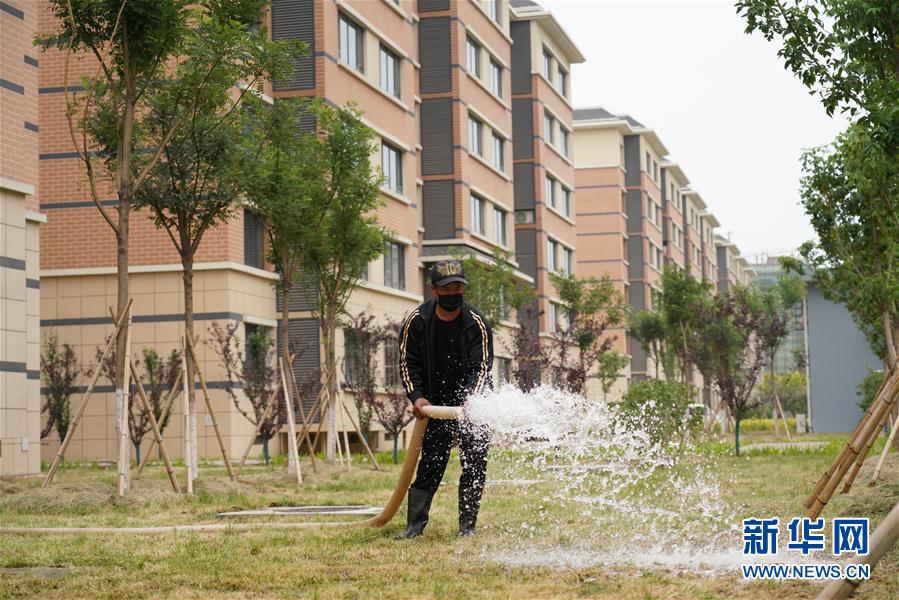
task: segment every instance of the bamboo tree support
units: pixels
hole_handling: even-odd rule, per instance
[[[866,556],[855,557],[851,562],[855,564],[867,564],[875,567],[881,559],[896,543],[899,538],[899,504],[897,504],[874,530],[869,541],[869,552]],[[860,584],[861,580],[844,579],[832,581],[825,586],[818,596],[818,600],[832,600],[849,598],[853,593],[856,587]]]
[[[73,420],[62,443],[59,448],[41,487],[46,488],[50,485],[79,424],[83,416],[87,403],[92,395],[97,382],[103,369],[103,365],[115,343],[118,332],[123,325],[125,317],[129,312],[133,300],[129,299],[124,311],[114,323],[114,330],[98,363],[98,367],[94,373]]]
[[[187,494],[193,494],[193,482],[196,476],[193,469],[190,420],[190,416],[188,392],[188,375],[186,365],[186,351],[184,339],[182,337],[182,393],[184,424],[184,439],[185,447],[184,458],[187,477]]]
[[[345,407],[343,397],[338,390],[337,399],[338,408],[337,409],[340,423],[340,427],[342,431],[346,454],[346,469],[349,470],[352,465],[352,452],[351,454],[347,430],[344,419],[344,412],[346,411],[340,409]]]
[[[881,401],[877,403],[878,408],[867,421],[858,436],[849,444],[849,448],[843,461],[841,462],[815,499],[806,516],[812,519],[817,519],[823,509],[833,494],[836,488],[854,462],[861,456],[861,461],[865,460],[862,452],[866,451],[868,438],[879,430],[887,414],[896,402],[897,380],[893,377],[889,385],[885,386]]]
[[[307,421],[302,399],[293,369],[290,369],[290,381],[295,399],[296,399],[301,419],[302,428],[301,432],[309,451],[313,472],[317,473],[317,469],[315,459],[315,454],[308,431],[309,431],[309,424]],[[293,360],[291,357],[291,366]]]
[[[781,404],[778,395],[775,390],[774,399],[776,407],[781,417],[788,442],[792,441],[790,432],[788,424]]]
[[[236,477],[239,477],[243,467],[253,446],[255,445],[255,441],[261,432],[262,426],[272,412],[273,405],[277,404],[277,398],[281,389],[281,383],[279,379],[274,390],[272,401],[270,401],[258,422],[254,431],[254,435],[250,439],[241,458],[236,471]]]
[[[892,371],[889,378],[885,377],[881,383],[875,396],[868,409],[845,444],[841,451],[821,477],[813,490],[807,498],[804,504],[806,508],[811,508],[827,484],[841,466],[848,456],[852,451],[852,447],[858,437],[878,408],[882,400],[882,394],[888,382],[896,376],[896,372]]]
[[[321,431],[323,420],[323,396],[321,390],[310,412],[310,417],[309,430],[311,433],[312,422],[311,420],[316,413],[319,413],[318,426],[315,436],[312,441],[312,447],[316,449]]]
[[[341,404],[346,415],[360,439],[363,446],[375,470],[380,471],[380,467],[362,431],[360,426],[355,419],[346,404],[342,402],[342,397],[341,399]]]
[[[127,326],[125,340],[125,369],[122,392],[117,466],[117,496],[124,496],[129,487],[129,477],[130,461],[128,457],[130,448],[129,419],[131,376],[130,366],[132,362],[131,358],[132,320],[131,308],[129,307],[127,313]]]
[[[879,458],[871,479],[868,484],[870,486],[874,486],[879,478],[882,467],[888,455],[891,446],[896,438],[896,434],[899,429],[899,419],[891,420],[890,433]]]
[[[144,410],[147,412],[154,438],[159,447],[166,469],[170,481],[175,492],[180,494],[181,490],[176,477],[156,419],[140,379],[135,369],[133,362],[129,361],[131,374],[136,384],[137,391],[142,403]]]
[[[179,390],[182,380],[182,375],[181,368],[179,365],[179,371],[177,376],[163,403],[160,414],[164,419]],[[147,463],[156,443],[155,437],[151,441],[147,451],[142,458],[136,474],[135,479],[140,477]]]
[[[236,481],[236,477],[229,459],[226,447],[218,423],[215,412],[208,391],[202,370],[199,365],[198,357],[194,347],[194,341],[189,338],[192,336],[186,336],[188,348],[192,358],[205,402],[227,471],[231,481]]]
[[[865,443],[863,449],[854,462],[852,466],[841,493],[845,494],[849,492],[860,470],[870,451],[880,434],[890,411],[886,411],[886,413],[878,426],[871,431],[869,436]]]
[[[292,398],[288,388],[284,367],[283,359],[279,360],[280,368],[280,380],[284,391],[284,395],[288,425],[288,449],[289,453],[288,467],[292,461],[296,475],[298,487],[303,484],[296,435],[296,424],[294,415]]]

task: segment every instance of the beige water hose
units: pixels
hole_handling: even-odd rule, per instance
[[[424,435],[429,419],[455,420],[460,416],[461,408],[430,405],[420,409],[428,418],[416,419],[406,457],[396,486],[387,504],[380,514],[367,521],[343,522],[287,523],[202,524],[146,527],[0,527],[0,534],[72,534],[95,533],[146,534],[159,534],[183,532],[199,532],[240,531],[262,529],[304,529],[320,527],[349,527],[366,525],[377,528],[388,524],[396,514],[403,502],[416,468],[421,450]]]

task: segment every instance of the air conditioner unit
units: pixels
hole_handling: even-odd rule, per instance
[[[516,210],[515,213],[515,224],[531,224],[535,223],[535,214],[534,210]]]

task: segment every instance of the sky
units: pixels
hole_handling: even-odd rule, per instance
[[[777,58],[778,45],[757,34],[744,34],[745,25],[730,0],[621,0],[536,0],[551,11],[587,60],[572,68],[571,82],[574,107],[602,106],[615,113],[626,113],[655,130],[671,154],[722,225],[717,232],[726,237],[730,234],[744,256],[787,253],[813,237],[813,230],[799,203],[800,156],[804,149],[829,143],[849,123],[842,115],[827,116],[821,104]]]

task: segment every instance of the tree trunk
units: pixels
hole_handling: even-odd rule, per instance
[[[196,406],[196,395],[194,383],[196,378],[195,367],[192,354],[188,351],[186,357],[188,406],[189,414],[188,418],[191,436],[190,459],[195,480],[198,476],[198,456]],[[193,345],[194,339],[193,283],[193,257],[182,258],[183,272],[184,298],[185,336],[189,338],[189,342]]]
[[[289,274],[286,279],[282,273],[281,289],[282,297],[280,341],[282,360],[280,361],[284,368],[292,370],[293,366],[290,361],[289,340],[289,310],[290,290],[292,286],[292,278]],[[287,451],[289,465],[292,464],[293,460],[291,452]],[[290,395],[285,388],[282,392],[287,402]],[[286,372],[284,379],[288,386],[290,385]],[[281,263],[286,264],[286,261]]]
[[[263,446],[262,448],[264,464],[268,465],[270,460],[269,447],[269,438],[265,437],[263,440]]]
[[[740,422],[741,420],[739,416],[735,418],[735,442],[736,456],[740,456]]]
[[[140,445],[140,443],[135,443],[135,460],[137,465],[139,465],[141,460]]]
[[[126,308],[130,294],[128,269],[129,255],[129,227],[130,199],[120,200],[118,211],[118,229],[116,233],[117,253],[117,316],[122,315]],[[130,349],[126,348],[128,327],[123,327],[119,329],[116,341],[115,413],[116,449],[116,457],[120,456],[121,419],[124,408],[124,383],[126,367],[126,359]],[[128,470],[130,448],[126,448],[124,454],[125,464],[117,464],[117,472],[122,474],[126,491],[130,486],[130,478]]]
[[[329,305],[325,309],[321,327],[325,349],[326,388],[328,396],[328,421],[326,458],[329,463],[333,463],[335,459],[337,438],[337,392],[335,340],[336,320],[333,307]]]
[[[398,464],[398,436],[399,432],[394,432],[393,449],[393,458],[394,464]]]

